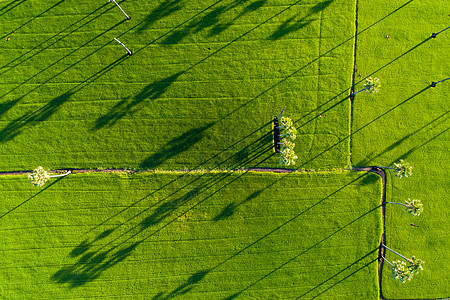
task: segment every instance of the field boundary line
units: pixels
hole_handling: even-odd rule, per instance
[[[126,169],[125,168],[87,169],[66,168],[51,170],[47,171],[50,173],[62,174],[70,170],[72,174],[91,173],[124,173],[133,174],[137,173],[142,174],[148,173],[149,174],[184,173],[199,173],[203,174],[212,173],[210,174],[219,173],[249,172],[270,173],[321,173],[338,172],[351,171],[350,169],[346,168],[323,170],[303,170],[284,168],[250,167],[252,168],[228,169],[189,169],[157,170]],[[32,170],[25,170],[21,171],[1,171],[0,176],[26,175],[32,173]]]

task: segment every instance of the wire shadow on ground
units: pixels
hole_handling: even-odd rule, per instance
[[[22,202],[13,208],[4,213],[5,214],[0,215],[0,219],[1,219],[12,212],[28,202],[43,192],[47,189],[54,185],[64,178],[65,177],[60,177],[56,179],[48,185],[26,200]]]
[[[123,55],[111,63],[92,75],[83,82],[72,88],[61,95],[55,98],[38,110],[26,113],[7,124],[0,132],[0,142],[6,142],[13,139],[25,129],[31,126],[34,126],[48,119],[59,110],[62,105],[67,102],[76,93],[111,69],[118,65],[121,61],[127,57],[127,55]],[[21,100],[24,96],[18,98],[2,105],[5,110],[1,111],[0,115],[5,113]]]
[[[322,239],[295,256],[285,262],[265,275],[243,289],[236,293],[224,299],[229,300],[234,299],[250,288],[271,275],[275,272],[281,269],[288,264],[292,262],[322,243],[352,224],[369,214],[379,209],[382,205],[378,205],[358,217],[337,230]],[[307,209],[308,210],[313,207],[322,202],[323,200],[328,198],[329,196]],[[306,211],[306,210],[294,217],[295,219]],[[280,227],[284,226],[287,223],[283,223]],[[376,259],[369,263],[371,263],[377,260]],[[342,189],[341,187],[338,191]],[[289,223],[292,219],[288,221]],[[275,229],[278,230],[279,228]]]
[[[81,25],[55,40],[44,47],[39,48],[54,38],[65,32],[72,27],[86,19],[107,5],[107,2],[90,13],[86,15],[77,21],[66,27],[51,37],[41,42],[37,45],[31,49],[17,57],[12,60],[1,67],[0,68],[1,69],[5,68],[6,70],[0,73],[1,75],[11,70],[44,51],[70,35],[93,21],[102,15],[109,11],[109,9],[90,19]],[[25,58],[22,58],[36,50],[38,50],[31,55]],[[11,66],[14,62],[15,64]]]
[[[221,173],[198,176],[180,188],[156,203],[132,216],[116,227],[107,229],[95,237],[92,241],[84,240],[70,252],[69,256],[73,258],[78,257],[77,262],[62,268],[52,276],[52,280],[58,283],[67,284],[72,288],[76,288],[94,280],[99,277],[101,273],[127,258],[138,245],[159,232],[174,222],[180,217],[212,197],[226,187],[240,179],[249,172],[245,172],[236,178],[230,178],[231,173]],[[191,276],[187,283],[172,291],[171,295],[177,295],[185,291],[202,276]],[[115,231],[140,216],[142,220],[135,226],[116,236],[111,236]],[[194,186],[193,188],[181,195],[177,195],[183,189]],[[249,160],[255,160],[265,152],[261,150],[259,155],[249,158]],[[214,186],[218,186],[216,190],[209,194],[205,193]],[[95,242],[103,241],[103,245],[98,247]],[[126,208],[112,217],[116,216],[128,208]],[[107,237],[113,238],[105,243]],[[257,163],[264,162],[270,156]],[[149,195],[138,201],[139,202],[151,195]],[[147,215],[144,214],[151,211],[153,212]],[[162,189],[157,189],[152,194]],[[271,145],[266,149],[272,149]],[[168,222],[162,222],[169,218]],[[178,178],[168,183],[170,184]],[[203,194],[204,198],[200,199]]]
[[[41,122],[45,121],[51,117],[55,113],[59,110],[62,105],[68,101],[73,94],[72,92],[67,92],[55,98],[45,105],[39,109],[35,111],[27,113],[19,117],[12,121],[5,127],[0,131],[0,142],[6,142],[11,140],[23,131],[25,127],[37,125]],[[16,102],[20,100],[20,98],[15,100]]]

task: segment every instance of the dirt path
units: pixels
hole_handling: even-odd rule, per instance
[[[379,292],[380,290],[379,299],[384,300],[382,292],[382,269],[384,260],[381,258],[385,256],[385,248],[380,245],[382,244],[386,245],[386,236],[385,213],[385,205],[382,205],[383,230],[381,241],[379,248],[378,257],[378,270]],[[386,202],[386,172],[382,169],[378,167],[353,167],[353,171],[362,171],[375,173],[381,177],[383,189],[382,190],[382,203]]]

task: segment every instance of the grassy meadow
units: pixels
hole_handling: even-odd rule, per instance
[[[406,256],[425,260],[424,271],[405,284],[393,281],[387,263],[382,270],[382,293],[386,299],[424,299],[449,297],[448,178],[445,167],[449,159],[448,80],[430,88],[430,83],[449,78],[450,29],[432,39],[430,34],[449,27],[449,4],[444,0],[292,0],[196,0],[118,1],[132,20],[128,20],[112,2],[80,0],[0,0],[0,172],[31,170],[42,164],[46,169],[97,169],[118,168],[149,171],[137,173],[77,173],[61,179],[53,179],[40,189],[31,186],[24,175],[0,176],[0,299],[84,299],[89,298],[132,299],[379,299],[377,253],[383,228],[381,214],[381,181],[376,175],[343,170],[351,166],[389,166],[403,158],[413,166],[413,177],[398,180],[388,172],[387,201],[404,202],[407,198],[421,199],[425,208],[422,216],[413,218],[399,205],[386,206],[386,244]],[[280,174],[231,170],[255,167],[281,167],[273,149],[272,119],[284,109],[298,129],[295,151],[298,157],[295,169],[310,171]],[[361,89],[367,76],[379,78],[382,84],[380,94],[358,93],[351,104],[349,95],[354,75],[355,91]],[[117,38],[133,51],[131,57],[113,38]],[[356,11],[358,35],[355,60],[355,23]],[[391,253],[386,254],[389,260],[398,259]]]
[[[68,0],[64,1],[36,0],[31,6],[22,4],[3,9],[0,31],[7,33],[1,43],[0,72],[2,111],[0,118],[0,139],[2,150],[1,170],[29,169],[36,165],[44,165],[48,168],[126,168],[149,169],[228,168],[255,166],[278,166],[278,158],[272,157],[270,121],[285,108],[287,116],[298,122],[298,152],[302,154],[297,165],[310,169],[330,169],[348,165],[349,141],[344,139],[349,133],[349,106],[348,93],[351,83],[352,56],[354,27],[354,1],[298,1],[288,4],[281,1],[258,0],[254,1],[124,1],[120,4],[132,18],[129,22],[112,3]],[[114,41],[115,36],[135,53],[128,57],[125,50]],[[251,156],[259,152],[258,160]],[[327,116],[316,118],[320,112]]]
[[[6,299],[32,298],[36,299],[83,298],[210,299],[256,298],[261,299],[288,298],[358,298],[373,299],[378,295],[377,272],[378,245],[382,230],[380,201],[381,181],[376,175],[346,171],[340,173],[294,174],[266,174],[250,172],[116,174],[78,174],[53,181],[39,191],[30,186],[22,176],[2,177],[0,181],[2,200],[0,211],[0,229],[3,241],[0,245],[1,260],[0,265],[0,296]]]
[[[382,85],[380,93],[371,96],[361,93],[355,96],[352,145],[352,161],[355,166],[377,165],[389,166],[403,158],[413,166],[413,176],[402,179],[392,178],[389,182],[390,195],[388,201],[404,203],[408,198],[421,200],[424,205],[424,214],[418,217],[409,216],[401,206],[391,205],[386,207],[386,244],[409,258],[413,255],[425,261],[424,270],[410,282],[403,284],[392,280],[390,268],[386,264],[383,271],[383,295],[388,299],[421,299],[444,298],[450,296],[449,276],[450,258],[449,247],[448,188],[450,184],[445,166],[449,161],[450,136],[448,131],[450,124],[448,116],[449,110],[448,99],[450,95],[449,81],[439,83],[433,88],[430,84],[449,77],[450,61],[450,30],[442,32],[434,39],[429,36],[448,27],[450,19],[448,13],[449,3],[445,1],[375,1],[359,1],[359,30],[356,68],[363,78],[370,76],[380,78]],[[388,259],[397,260],[398,256],[388,253]]]

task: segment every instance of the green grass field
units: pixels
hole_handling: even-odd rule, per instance
[[[189,299],[222,299],[234,296],[263,299],[284,298],[312,298],[373,299],[378,295],[377,278],[377,252],[381,234],[380,179],[375,175],[357,173],[281,174],[277,175],[247,172],[229,173],[220,172],[205,174],[153,174],[127,175],[77,174],[51,183],[45,189],[38,191],[31,187],[21,175],[0,179],[2,200],[0,226],[3,239],[1,244],[0,285],[1,297],[6,299],[27,298],[51,298],[104,297],[122,299],[129,297],[152,299],[170,299],[178,297]],[[356,284],[360,289],[351,289]]]
[[[352,157],[353,164],[359,166],[372,165],[389,166],[403,158],[413,166],[413,176],[405,179],[392,178],[389,184],[391,192],[389,201],[404,203],[407,198],[423,200],[424,214],[415,218],[408,215],[402,207],[396,205],[386,206],[386,243],[407,257],[414,255],[425,261],[425,270],[410,282],[403,284],[392,280],[390,269],[385,265],[383,275],[383,295],[388,299],[421,299],[444,298],[450,296],[449,250],[448,189],[450,183],[445,166],[449,159],[449,110],[448,99],[450,95],[449,81],[438,84],[434,88],[429,87],[431,82],[449,78],[450,60],[449,29],[433,39],[429,38],[432,33],[449,27],[450,19],[448,15],[449,2],[443,1],[376,1],[376,5],[384,9],[375,9],[373,2],[361,1],[359,7],[360,30],[365,30],[358,38],[357,68],[362,77],[373,76],[382,79],[382,92],[371,97],[359,94],[355,96]],[[395,260],[399,258],[388,252],[388,259]],[[389,40],[384,37],[390,35]]]
[[[386,299],[444,298],[449,296],[448,180],[444,165],[449,161],[448,80],[430,88],[430,82],[449,78],[449,29],[431,40],[430,35],[449,26],[449,4],[444,0],[358,0],[358,35],[354,67],[356,0],[203,0],[120,1],[120,5],[132,18],[128,22],[114,3],[81,0],[0,0],[0,171],[27,171],[41,165],[48,169],[93,169],[120,168],[152,171],[141,173],[74,174],[48,183],[42,188],[33,188],[23,176],[0,176],[0,230],[4,241],[0,245],[0,299],[112,298],[173,299],[379,299],[377,254],[381,233],[381,182],[375,175],[346,171],[351,166],[389,166],[403,158],[413,165],[413,177],[399,180],[388,174],[387,201],[403,202],[408,198],[421,199],[425,207],[423,216],[412,218],[399,206],[386,206],[386,244],[405,255],[425,259],[424,270],[409,283],[394,282],[387,264],[383,267],[382,292]],[[297,169],[311,172],[286,174],[235,172],[229,170],[256,167],[280,167],[274,151],[271,120],[282,111],[294,120],[299,132],[296,142]],[[361,89],[366,76],[379,77],[382,85],[380,94],[358,93],[351,104],[349,95],[355,66],[355,90]],[[134,53],[129,57],[114,37],[125,43]],[[187,169],[199,170],[191,173],[177,172]],[[396,260],[390,252],[386,258]]]
[[[161,1],[155,3],[123,2],[123,6],[133,18],[126,22],[116,6],[108,3],[68,1],[34,1],[32,8],[21,5],[2,16],[1,32],[13,32],[9,42],[2,42],[0,57],[3,111],[0,120],[3,155],[0,170],[30,169],[30,165],[44,164],[49,168],[100,168],[119,167],[144,169],[225,168],[260,165],[277,166],[278,159],[271,157],[270,139],[265,139],[272,129],[268,123],[285,108],[287,114],[299,123],[298,145],[303,154],[299,163],[303,168],[327,169],[346,166],[348,162],[348,140],[338,144],[349,132],[349,104],[347,92],[351,84],[352,53],[354,28],[353,15],[354,1],[320,1],[284,3],[279,1]],[[123,48],[112,38],[117,37],[135,52],[128,58]],[[319,120],[315,116],[325,110],[327,117]],[[259,160],[248,158],[256,152],[261,153]],[[40,145],[30,152],[28,147],[32,145]],[[38,19],[31,17],[43,13]]]

